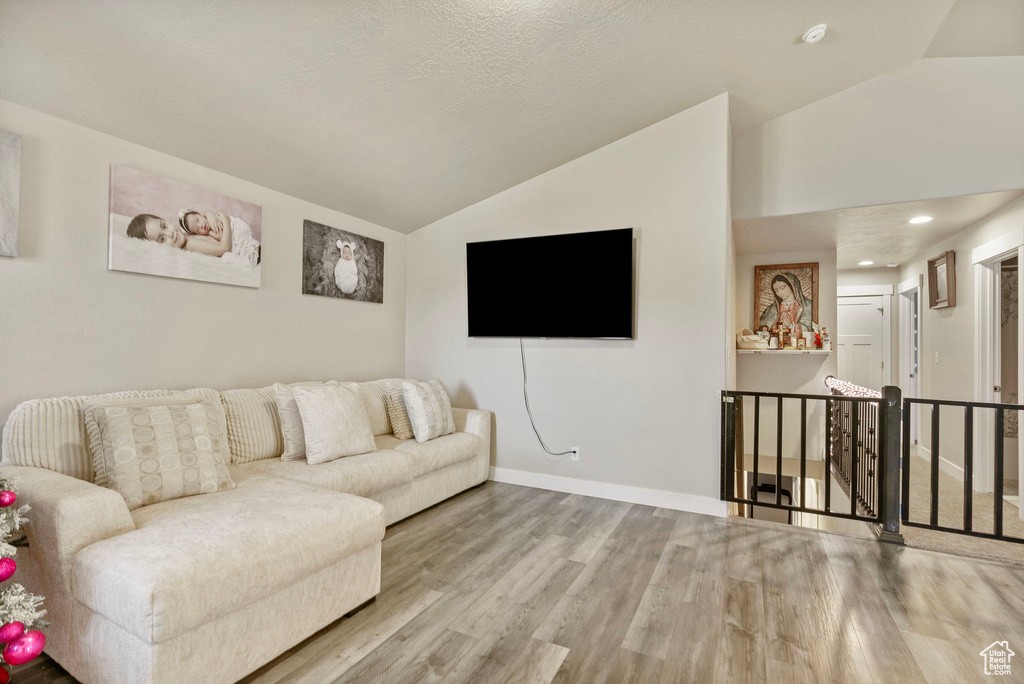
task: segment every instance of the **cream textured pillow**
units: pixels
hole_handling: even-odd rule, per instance
[[[306,461],[311,464],[320,464],[346,456],[368,453],[377,450],[366,409],[357,387],[337,384],[326,384],[317,386],[296,387],[293,391],[294,400],[301,415],[305,438]]]
[[[449,397],[441,381],[436,379],[427,382],[407,381],[402,382],[402,392],[416,442],[421,443],[445,435],[453,433],[455,429],[454,417]]]
[[[293,390],[299,387],[321,386],[325,383],[315,381],[285,385],[278,382],[272,386],[279,417],[284,446],[281,456],[282,460],[301,460],[305,458],[305,438],[302,419],[294,399]],[[338,384],[334,381],[330,381],[326,384]]]
[[[387,386],[386,402],[388,414],[394,436],[399,439],[406,440],[414,437],[409,415],[406,408],[401,382],[396,382]]]
[[[89,401],[83,408],[97,475],[102,474],[105,485],[121,494],[130,510],[146,505],[193,495],[236,488],[226,467],[227,445],[224,413],[219,400],[186,392],[163,397]]]

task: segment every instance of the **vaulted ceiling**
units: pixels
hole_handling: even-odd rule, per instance
[[[753,126],[921,57],[968,53],[979,32],[1004,21],[984,8],[1021,0],[959,0],[952,14],[953,0],[860,0],[853,2],[714,0],[374,0],[327,2],[320,0],[123,0],[119,1],[5,0],[0,6],[0,97],[406,233],[725,91],[730,91],[734,130]],[[830,24],[827,38],[813,47],[799,42],[802,32],[819,21]],[[1003,29],[996,51],[1019,51],[1019,35]]]

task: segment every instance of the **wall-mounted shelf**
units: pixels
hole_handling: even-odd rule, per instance
[[[801,350],[774,350],[770,349],[766,350],[761,350],[739,349],[736,354],[767,355],[827,355],[832,353],[832,350],[805,349]]]

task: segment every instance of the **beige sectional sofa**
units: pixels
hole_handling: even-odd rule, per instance
[[[28,401],[15,408],[5,424],[0,474],[19,479],[19,500],[32,506],[27,531],[29,546],[19,551],[17,579],[30,591],[45,596],[50,622],[46,651],[76,678],[85,683],[233,682],[375,596],[380,590],[381,541],[387,526],[486,480],[489,468],[491,413],[454,408],[457,432],[421,444],[383,433],[376,436],[377,451],[317,465],[271,457],[236,463],[243,440],[271,440],[280,429],[269,390],[230,390],[233,401],[225,401],[235,489],[157,503],[130,511],[120,493],[92,483],[92,467],[81,406],[93,396]],[[125,396],[161,396],[156,392],[120,393]]]

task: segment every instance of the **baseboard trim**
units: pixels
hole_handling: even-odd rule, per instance
[[[493,481],[612,500],[723,517],[727,514],[727,504],[715,498],[683,493],[672,492],[565,477],[491,466],[489,477]]]
[[[962,467],[940,456],[939,463],[940,470],[953,477],[962,483],[964,479],[964,471]],[[917,444],[916,449],[916,454],[930,462],[931,458],[931,453],[929,449]]]

